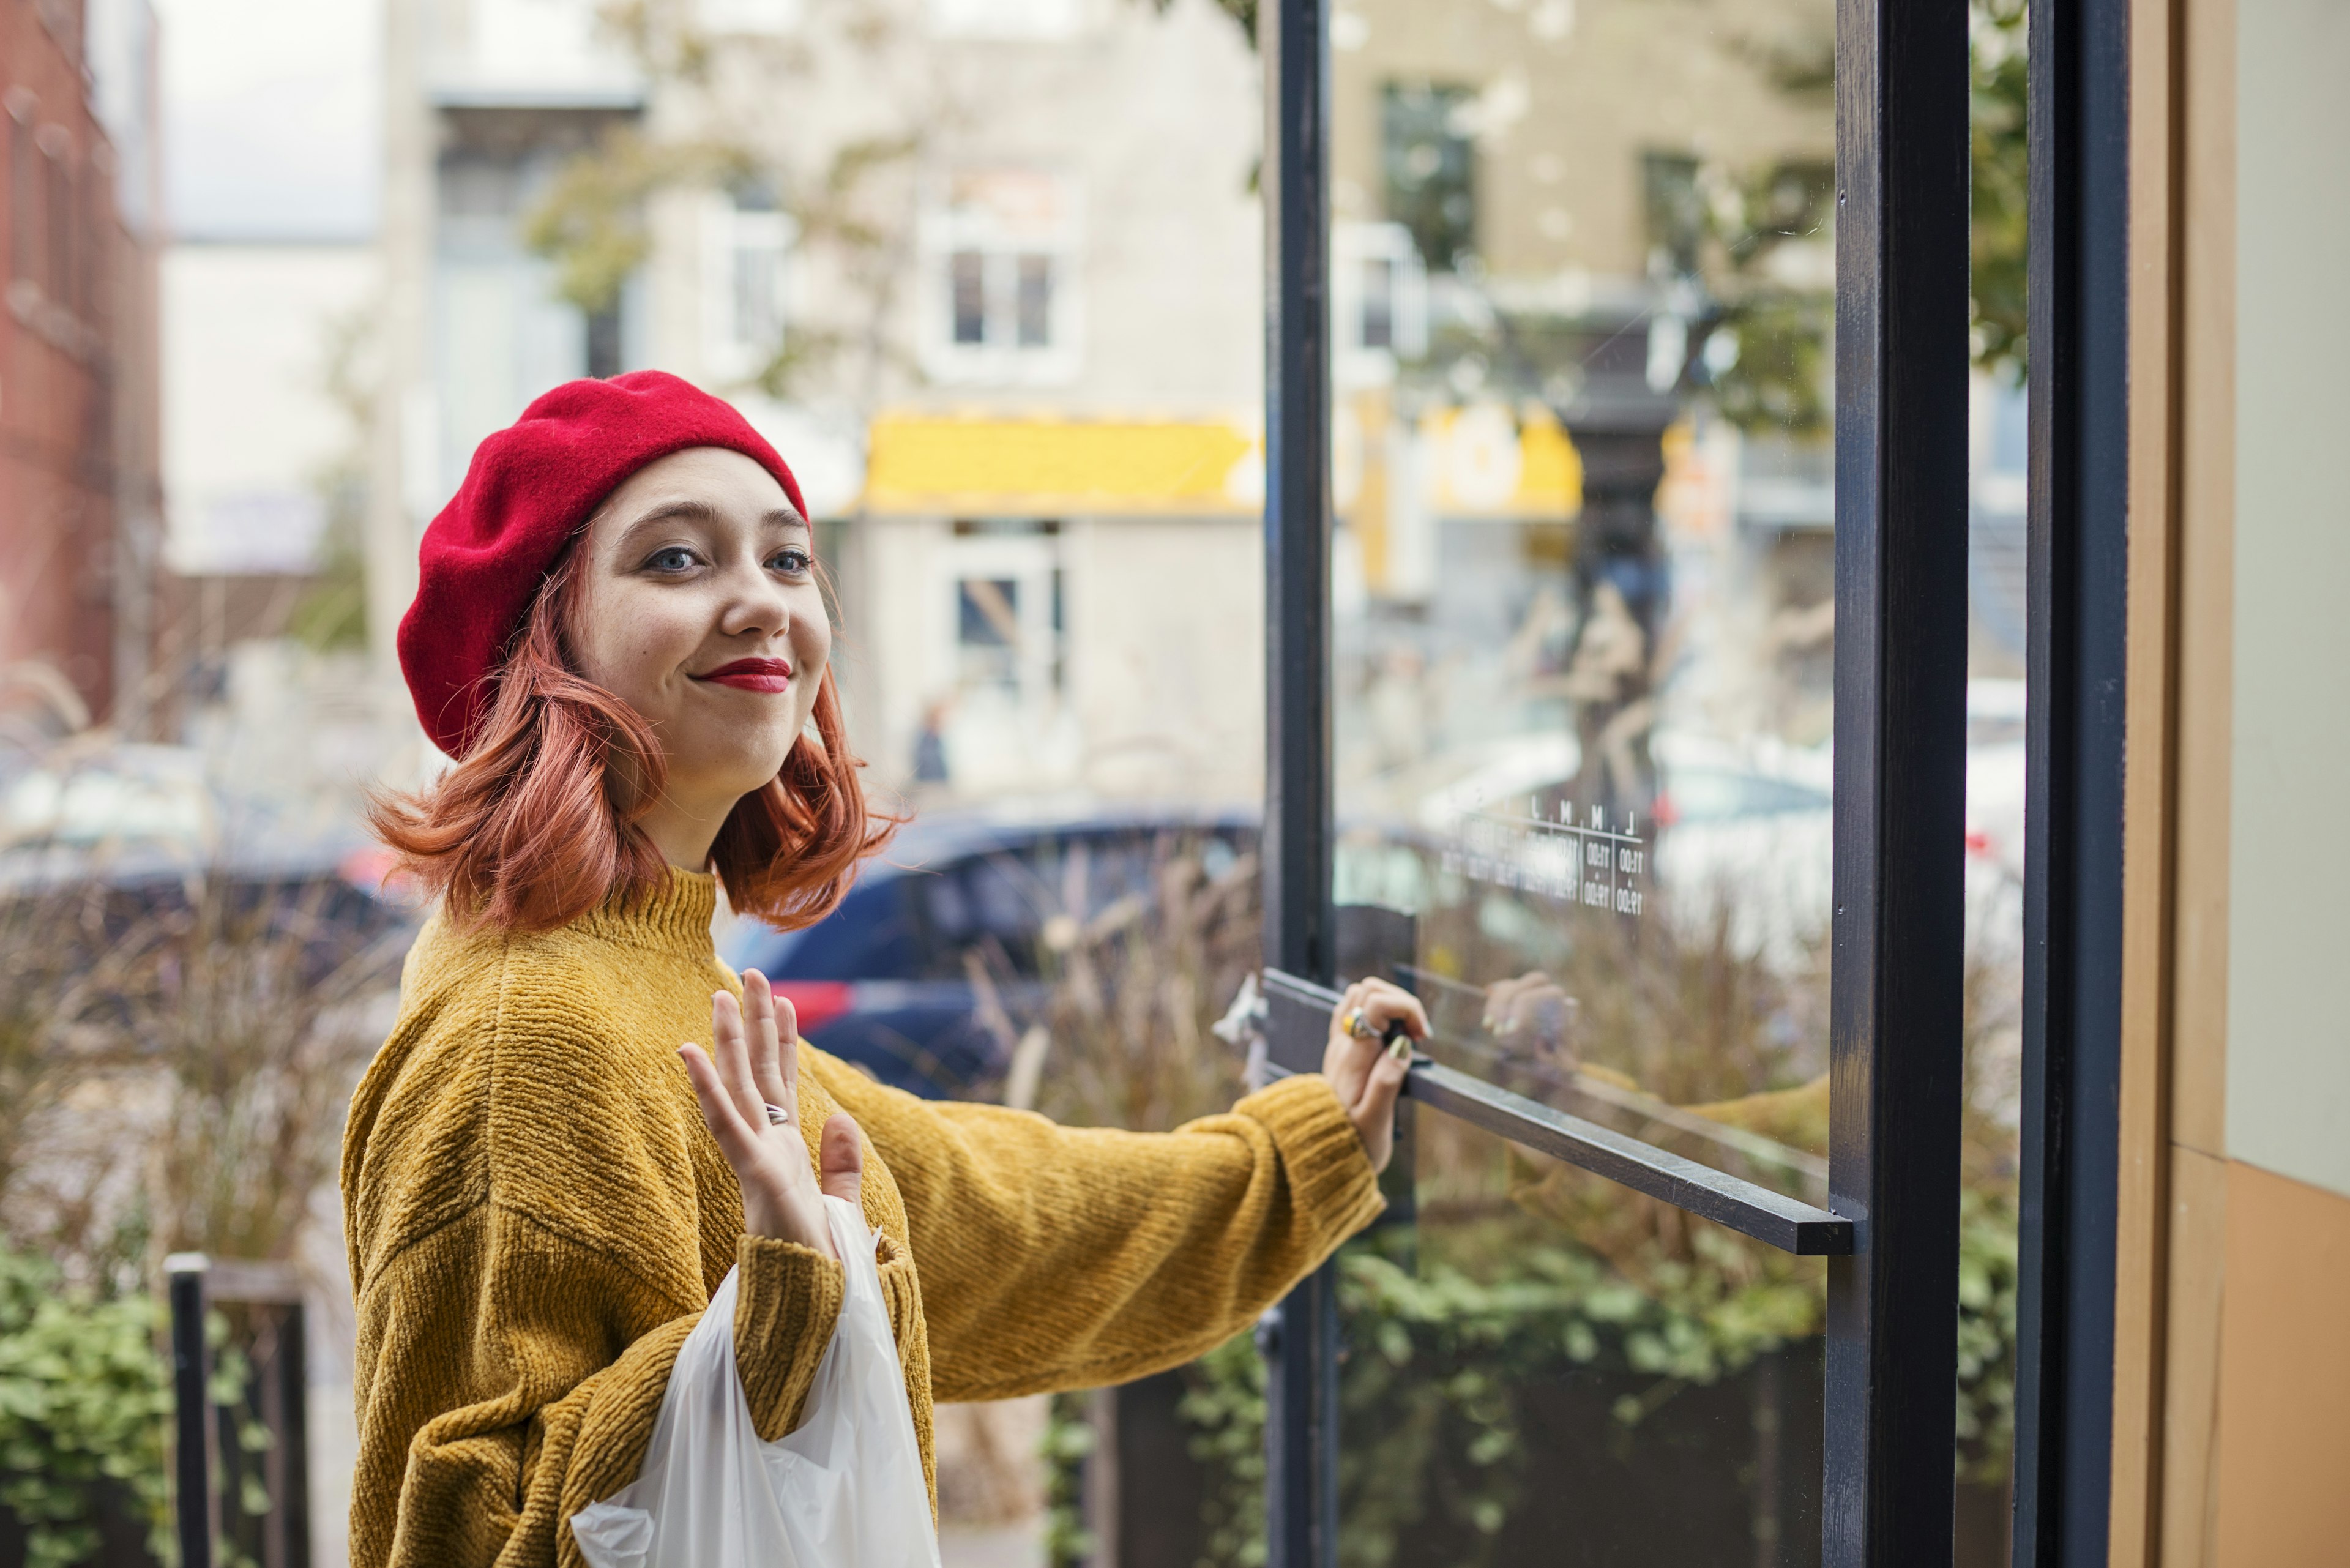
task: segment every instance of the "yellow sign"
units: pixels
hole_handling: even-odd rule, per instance
[[[1033,516],[1059,514],[1255,514],[1263,503],[1262,438],[1237,421],[1128,421],[901,412],[880,415],[872,424],[864,501],[868,513]]]
[[[1583,476],[1580,459],[1566,431],[1548,409],[1534,403],[1519,410],[1491,402],[1428,410],[1420,416],[1416,432],[1420,446],[1425,503],[1435,514],[1447,517],[1492,517],[1539,520],[1573,518],[1581,510]]]

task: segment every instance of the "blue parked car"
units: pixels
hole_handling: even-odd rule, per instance
[[[721,947],[734,969],[759,968],[793,1003],[803,1037],[894,1085],[931,1097],[956,1097],[984,1090],[1005,1070],[1008,1044],[1041,1013],[1048,987],[1044,976],[1045,925],[1063,915],[1083,923],[1122,897],[1150,890],[1153,867],[1178,848],[1198,853],[1211,877],[1256,847],[1254,814],[1215,816],[1121,806],[1073,815],[965,810],[924,816],[907,826],[881,856],[866,863],[853,889],[833,914],[813,927],[785,934],[742,919]]]

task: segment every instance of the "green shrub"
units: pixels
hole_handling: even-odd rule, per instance
[[[1740,1374],[1760,1355],[1823,1332],[1822,1272],[1815,1261],[1786,1259],[1787,1268],[1755,1269],[1783,1256],[1709,1226],[1697,1233],[1694,1262],[1660,1264],[1638,1286],[1573,1241],[1531,1234],[1523,1221],[1502,1216],[1419,1235],[1417,1268],[1378,1236],[1340,1253],[1340,1315],[1349,1350],[1341,1366],[1340,1405],[1350,1436],[1341,1453],[1341,1562],[1348,1568],[1378,1568],[1392,1561],[1400,1533],[1437,1508],[1460,1532],[1465,1561],[1479,1561],[1521,1503],[1528,1455],[1520,1428],[1522,1391],[1589,1366],[1650,1377],[1646,1390],[1617,1400],[1614,1417],[1628,1432],[1681,1391]],[[1960,1480],[1994,1483],[2005,1476],[2012,1429],[2016,1268],[2013,1205],[2003,1189],[1969,1189],[1962,1200],[1956,1455]],[[1191,1366],[1179,1415],[1192,1429],[1191,1450],[1209,1471],[1207,1568],[1257,1568],[1264,1560],[1264,1369],[1251,1334],[1241,1334]],[[1461,1458],[1435,1486],[1439,1449]]]
[[[0,1505],[13,1512],[26,1530],[26,1568],[61,1568],[90,1560],[99,1545],[96,1520],[101,1491],[111,1482],[149,1526],[151,1549],[166,1563],[173,1557],[166,1445],[173,1403],[168,1368],[156,1345],[162,1315],[152,1297],[134,1293],[108,1301],[65,1288],[58,1271],[45,1260],[0,1249]]]

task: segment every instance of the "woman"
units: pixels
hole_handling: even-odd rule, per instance
[[[852,1199],[880,1234],[876,1251],[927,1469],[932,1403],[1118,1382],[1187,1360],[1234,1333],[1375,1214],[1402,1064],[1377,1044],[1391,1023],[1425,1033],[1418,1004],[1390,986],[1357,986],[1334,1022],[1323,1075],[1291,1077],[1170,1136],[1069,1129],[997,1106],[926,1102],[884,1087],[795,1039],[791,1010],[755,971],[738,980],[715,960],[709,931],[721,883],[733,907],[788,926],[821,919],[886,833],[868,820],[827,667],[830,634],[798,490],[785,464],[728,405],[650,371],[557,388],[478,450],[464,485],[424,535],[419,591],[398,642],[420,719],[457,765],[421,794],[380,802],[377,830],[442,902],[406,962],[400,1019],[353,1099],[342,1168],[359,1325],[352,1561],[361,1566],[579,1563],[567,1520],[635,1478],[677,1349],[730,1267],[742,1280],[733,1327],[739,1375],[764,1438],[789,1431],[838,1313],[843,1280],[819,1194]]]

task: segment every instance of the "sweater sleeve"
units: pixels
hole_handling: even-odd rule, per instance
[[[632,1481],[641,1465],[676,1355],[702,1314],[650,1288],[613,1260],[515,1211],[485,1207],[410,1248],[384,1269],[360,1301],[363,1388],[358,1487],[397,1491],[389,1542],[354,1542],[354,1561],[435,1568],[582,1563],[568,1518]],[[740,1288],[733,1326],[738,1368],[762,1437],[778,1437],[795,1424],[841,1304],[841,1266],[804,1246],[745,1236],[739,1245]],[[384,1510],[357,1510],[353,1523],[382,1517]]]
[[[858,1121],[899,1184],[921,1285],[937,1398],[967,1401],[1124,1381],[1191,1359],[1240,1330],[1380,1210],[1376,1174],[1336,1096],[1318,1075],[1292,1077],[1241,1100],[1232,1110],[1161,1135],[1063,1127],[1033,1114],[977,1104],[930,1102],[874,1083],[838,1063],[817,1058],[825,1086]]]

